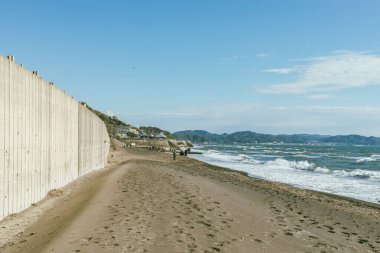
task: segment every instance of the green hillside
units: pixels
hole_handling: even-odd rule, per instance
[[[255,133],[250,131],[242,131],[229,134],[215,134],[202,130],[187,130],[173,133],[174,138],[188,140],[194,143],[213,143],[220,144],[243,143],[314,143],[342,144],[361,145],[380,145],[380,138],[371,136],[372,137],[368,137],[357,135],[343,135],[333,136],[310,134],[276,135]]]

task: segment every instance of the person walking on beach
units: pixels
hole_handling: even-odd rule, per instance
[[[174,148],[173,153],[173,160],[176,160],[176,150]]]

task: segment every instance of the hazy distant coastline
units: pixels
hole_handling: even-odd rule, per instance
[[[359,135],[339,135],[333,136],[329,135],[307,134],[294,134],[290,135],[280,134],[281,135],[264,134],[248,131],[241,131],[228,134],[216,134],[203,130],[187,130],[176,132],[173,134],[175,138],[188,140],[194,143],[210,143],[221,144],[244,143],[295,143],[299,144],[303,143],[308,144],[316,143],[335,144],[367,145],[380,145],[380,138],[372,136],[368,137]]]

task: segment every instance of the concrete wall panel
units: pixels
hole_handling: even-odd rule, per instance
[[[12,61],[0,56],[0,192],[0,220],[10,214],[24,209],[43,198],[49,190],[61,187],[75,179],[91,171],[105,167],[107,160],[110,142],[106,128],[103,122],[87,108],[37,75],[26,70]]]
[[[1,56],[0,59],[0,217],[4,217],[4,193],[5,189],[4,185],[5,161],[5,126],[6,122],[5,115],[5,79],[4,60]]]
[[[97,169],[102,168],[106,165],[107,157],[109,149],[109,141],[108,134],[103,122],[95,115],[88,109],[84,105],[79,105],[79,175],[83,175],[91,171]]]
[[[10,63],[4,59],[3,61],[4,73],[4,77],[3,82],[5,89],[5,93],[4,102],[5,106],[4,110],[5,114],[5,118],[4,145],[4,175],[3,184],[4,192],[3,201],[4,215],[9,214],[9,185],[10,177],[9,179],[10,170],[10,166],[9,162],[10,156],[10,116],[9,118],[10,112],[10,94],[9,79],[10,73],[9,69]]]

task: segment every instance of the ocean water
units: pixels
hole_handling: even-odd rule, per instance
[[[253,144],[248,145],[199,145],[194,147],[191,151],[201,151],[203,155],[191,154],[191,157],[211,164],[236,170],[246,172],[249,176],[289,184],[301,188],[314,190],[344,196],[375,203],[380,203],[380,147],[329,145],[274,144]]]

